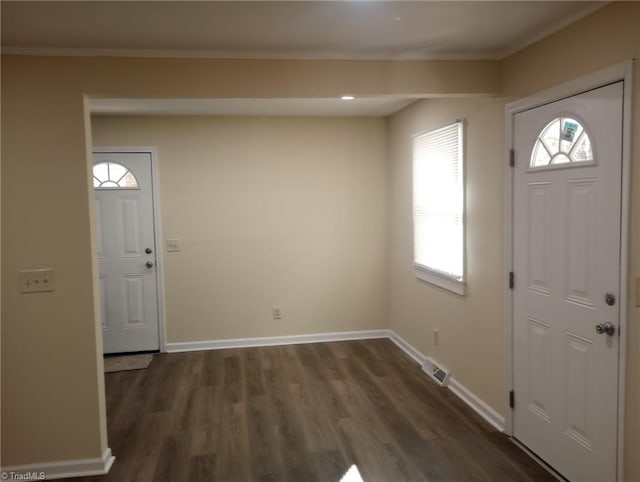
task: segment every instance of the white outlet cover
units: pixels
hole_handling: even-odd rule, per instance
[[[167,252],[179,252],[180,250],[180,240],[178,239],[166,239],[166,248]]]
[[[43,269],[27,270],[20,271],[20,292],[23,293],[48,292],[54,291],[55,287],[54,273],[53,269],[47,268]]]

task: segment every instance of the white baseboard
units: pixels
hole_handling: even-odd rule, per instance
[[[74,460],[70,460],[15,466],[2,467],[0,471],[3,475],[6,474],[7,480],[22,480],[21,475],[31,475],[30,480],[37,480],[38,475],[43,473],[47,480],[71,477],[75,477],[99,475],[103,475],[108,473],[115,459],[111,452],[111,448],[107,448],[102,457]]]
[[[505,422],[505,418],[497,412],[457,380],[453,376],[449,380],[448,388],[477,413],[500,432],[504,432]]]
[[[405,340],[393,331],[389,329],[389,338],[400,348],[417,363],[421,366],[425,363],[426,356],[424,355]]]
[[[168,353],[233,348],[240,348],[270,346],[324,342],[385,338],[389,338],[390,334],[389,330],[384,329],[382,330],[354,331],[300,335],[267,337],[217,340],[190,342],[167,343],[166,348]]]
[[[460,398],[464,402],[484,419],[500,432],[504,432],[505,423],[505,419],[497,412],[462,384],[454,377],[450,376],[447,388]],[[390,330],[389,338],[422,367],[427,357],[393,331]]]

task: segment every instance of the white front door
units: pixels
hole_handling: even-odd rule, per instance
[[[94,153],[93,184],[95,193],[97,250],[99,261],[104,353],[116,353],[159,350],[158,304],[154,224],[151,156],[147,153]]]
[[[516,438],[570,481],[616,481],[617,450],[620,262],[623,82],[618,82],[516,114],[514,122],[514,149],[515,153],[513,242],[515,283],[513,296],[514,406],[513,431]]]

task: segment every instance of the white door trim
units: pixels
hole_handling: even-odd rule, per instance
[[[514,146],[514,131],[513,127],[515,114],[618,81],[624,80],[623,119],[621,225],[620,292],[619,349],[618,410],[617,481],[624,481],[625,388],[626,378],[627,311],[628,293],[628,265],[630,205],[632,110],[633,61],[628,61],[595,72],[507,104],[505,111],[505,162],[509,165],[510,151]],[[513,270],[513,202],[514,198],[513,169],[508,168],[506,172],[504,211],[505,219],[505,277],[504,302],[505,324],[505,360],[507,380],[505,398],[507,407],[509,407],[509,394],[514,385],[513,374],[513,292],[508,285],[508,273]],[[505,419],[505,433],[513,437],[513,410],[509,409]]]
[[[154,242],[154,248],[156,256],[156,268],[158,314],[159,344],[160,352],[167,352],[166,338],[165,317],[164,276],[163,250],[161,222],[159,196],[159,180],[158,157],[157,148],[145,146],[117,146],[115,147],[105,146],[93,147],[92,151],[95,153],[145,153],[150,155],[151,161],[153,200]]]

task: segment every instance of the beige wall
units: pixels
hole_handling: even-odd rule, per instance
[[[361,95],[481,94],[498,90],[499,62],[423,61],[390,62],[380,61],[330,61],[78,58],[2,56],[2,332],[2,462],[5,466],[52,461],[100,457],[107,446],[99,312],[96,308],[96,256],[93,237],[92,193],[90,188],[88,147],[91,143],[86,121],[85,96],[130,97],[338,97],[346,92]],[[17,282],[19,270],[48,266],[55,270],[56,292],[46,294],[20,295]],[[302,309],[281,292],[285,316],[292,322]],[[209,331],[201,326],[168,333],[176,339],[186,339]],[[332,312],[326,323],[327,330],[337,325],[342,313]],[[300,323],[317,326],[317,315],[309,316]],[[182,231],[174,234],[190,239],[192,233]],[[257,302],[271,305],[274,301],[265,297]],[[329,275],[321,271],[318,275],[325,281]],[[227,333],[240,333],[227,326]],[[369,327],[378,327],[377,317]],[[246,319],[251,309],[241,315]],[[273,325],[263,331],[275,330]]]
[[[503,188],[504,180],[503,129],[504,104],[494,99],[440,99],[419,101],[391,118],[390,127],[390,294],[390,327],[423,353],[432,356],[450,370],[456,378],[499,412],[504,414],[504,320],[502,305],[504,272],[503,264]],[[460,296],[417,279],[413,271],[412,170],[412,134],[452,123],[457,117],[465,120],[466,217],[467,273],[467,295]],[[439,346],[433,344],[432,329],[439,329]]]
[[[82,96],[50,95],[41,90],[30,88],[21,94],[7,95],[8,69],[3,68],[2,89],[2,271],[2,463],[8,465],[101,456],[106,446],[106,433],[103,429],[104,412],[102,362],[96,355],[96,313],[94,309],[91,237],[86,165],[84,116]],[[18,270],[51,267],[55,270],[56,293],[24,295],[18,294]]]
[[[499,93],[500,68],[503,94],[513,99],[637,55],[640,48],[638,3],[615,3],[502,62],[284,61],[2,57],[2,464],[7,465],[99,457],[107,446],[99,321],[95,292],[96,272],[88,168],[86,120],[83,95],[134,97],[335,97],[349,91],[357,95],[457,96]],[[459,379],[503,414],[504,371],[502,344],[502,257],[503,101],[498,99],[425,100],[394,117],[390,123],[390,204],[390,325],[417,347],[449,364]],[[408,255],[407,165],[408,133],[451,121],[457,117],[467,118],[468,145],[480,146],[478,154],[468,157],[468,188],[470,208],[468,251],[484,258],[469,261],[470,293],[464,300],[418,283],[409,276],[412,261]],[[640,333],[638,309],[630,306],[626,479],[640,481]],[[171,258],[166,254],[167,269],[177,274],[195,261],[179,262],[194,254],[212,256],[206,245],[221,241],[213,230],[198,233],[180,219],[171,227],[172,209],[163,193],[164,235],[184,239],[185,251]],[[254,306],[234,311],[240,319],[266,316],[265,332],[238,336],[284,333],[270,323],[268,310],[275,302],[283,306],[286,323],[302,318],[305,328],[319,326],[310,309],[291,297],[275,300],[289,286],[281,273],[278,291],[257,299]],[[51,265],[56,271],[56,292],[48,294],[19,295],[16,274],[22,269]],[[637,233],[640,228],[640,169],[633,169],[631,277],[640,276],[640,252]],[[219,333],[235,337],[235,328],[222,324],[220,333],[206,323],[196,322],[184,331],[169,331],[169,338],[177,342]],[[640,75],[635,76],[634,115],[639,116]],[[430,328],[436,326],[441,330],[441,346],[432,347]],[[261,282],[269,279],[271,266],[263,265]],[[339,168],[332,164],[320,173],[322,179]],[[350,227],[343,221],[338,225],[341,240]],[[360,201],[341,194],[357,212]],[[366,308],[353,308],[354,318],[360,320]],[[326,283],[329,274],[320,270],[318,283]],[[635,122],[634,145],[640,138],[639,122]],[[323,292],[313,303],[334,298]],[[193,320],[209,309],[194,308]],[[293,183],[286,187],[289,197],[298,188]],[[327,329],[341,314],[326,319]],[[272,207],[285,205],[274,195]],[[480,368],[495,369],[495,379]],[[377,288],[368,285],[360,288],[369,293]],[[161,169],[167,168],[161,148]],[[327,220],[323,227],[328,229],[336,220]],[[359,191],[369,197],[376,189]],[[339,248],[349,253],[351,243]],[[298,214],[289,210],[289,222]],[[196,296],[186,289],[183,297]],[[236,286],[250,281],[237,279]],[[167,292],[178,292],[169,284]]]
[[[567,28],[502,61],[502,93],[506,98],[425,100],[392,117],[390,121],[390,217],[390,326],[422,352],[433,356],[451,369],[455,377],[500,413],[505,414],[504,330],[503,296],[505,273],[503,265],[504,127],[504,109],[507,102],[640,55],[640,5],[632,2],[611,4]],[[456,118],[465,118],[467,122],[467,231],[468,295],[463,298],[420,282],[412,273],[411,226],[410,134],[451,122]],[[636,165],[639,161],[640,123],[636,121],[634,131],[630,256],[630,286],[627,375],[627,412],[625,436],[625,480],[640,480],[640,379],[640,311],[636,306],[634,279],[640,276],[640,236],[640,170]],[[636,63],[634,77],[634,119],[640,118],[640,66]],[[440,346],[433,346],[432,328],[440,329]]]
[[[94,117],[92,127],[95,146],[149,145],[158,147],[163,238],[180,238],[181,253],[164,253],[168,343],[386,328],[388,288],[387,263],[387,145],[386,122],[383,118],[127,117]],[[272,320],[272,306],[281,306],[283,320]]]
[[[640,57],[640,5],[636,2],[619,2],[611,5],[507,59],[503,64],[503,91],[511,98],[522,97],[531,93],[620,62]],[[629,280],[629,290],[627,347],[628,351],[627,366],[626,401],[627,411],[625,440],[626,444],[625,473],[628,480],[640,480],[640,389],[640,309],[635,306],[640,303],[635,297],[635,279],[640,276],[640,64],[636,60],[634,69],[633,102],[632,169]]]

